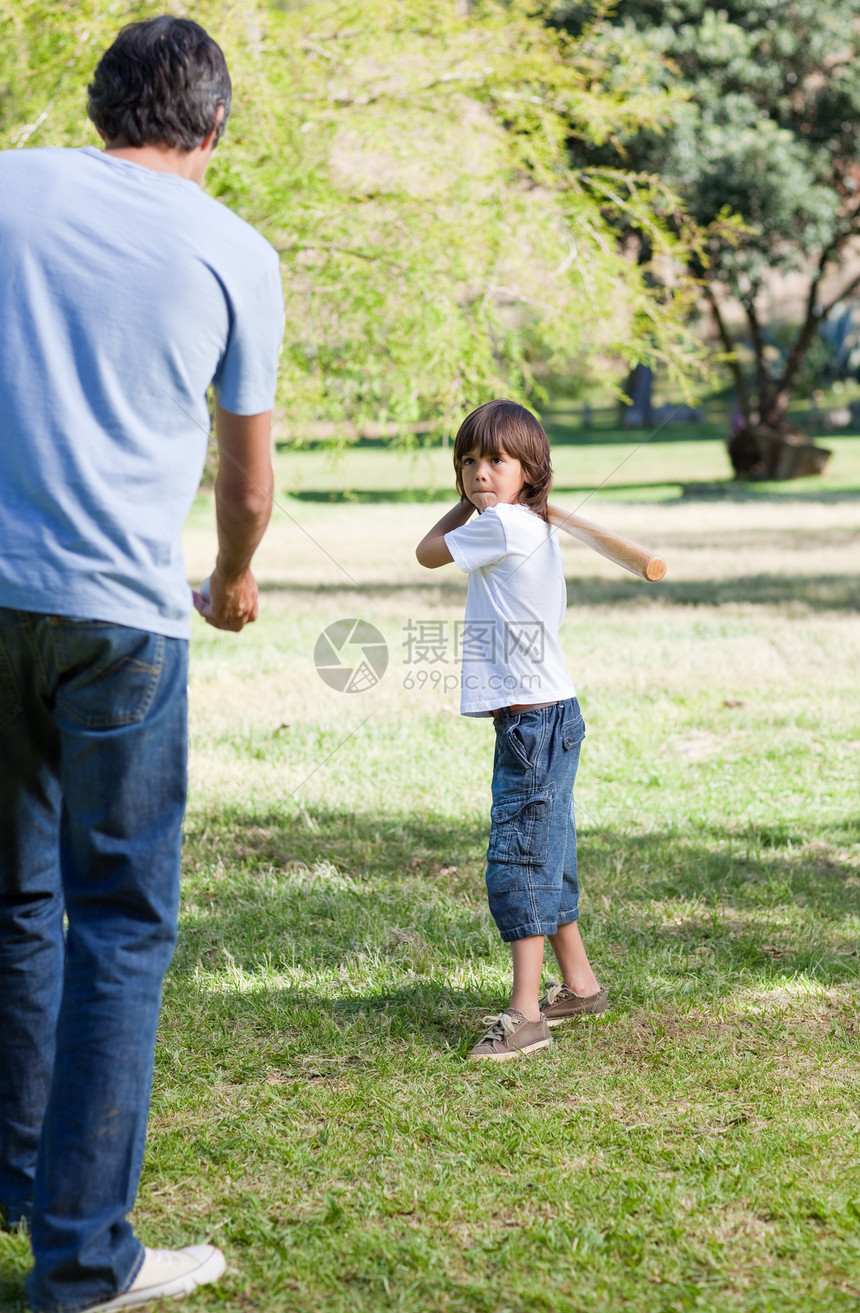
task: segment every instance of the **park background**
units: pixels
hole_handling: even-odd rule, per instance
[[[571,6],[386,3],[355,5],[198,4],[188,11],[225,43],[236,83],[234,114],[208,183],[281,250],[289,315],[276,427],[275,509],[257,564],[261,619],[238,638],[196,625],[192,647],[192,744],[180,946],[167,983],[138,1228],[151,1246],[210,1239],[226,1248],[229,1274],[184,1307],[279,1313],[354,1310],[738,1311],[854,1309],[860,1296],[857,1025],[860,862],[857,795],[860,473],[853,307],[857,4],[620,5],[612,15]],[[561,638],[588,723],[577,789],[584,936],[612,1000],[610,1012],[560,1031],[551,1056],[486,1069],[466,1060],[483,1015],[505,1005],[509,958],[486,911],[483,881],[493,729],[458,717],[453,636],[466,591],[459,574],[418,568],[413,546],[454,497],[449,440],[465,408],[501,391],[524,398],[542,414],[553,443],[557,501],[654,547],[670,566],[665,582],[649,586],[566,540],[569,609]],[[1,2],[0,141],[5,148],[93,141],[81,110],[90,69],[118,26],[155,5]],[[833,452],[820,476],[782,481],[733,479],[724,441],[734,426],[766,419]],[[319,633],[347,617],[376,625],[388,645],[383,677],[354,695],[332,690],[313,667]],[[208,574],[215,550],[210,468],[185,529],[189,579]],[[27,1238],[0,1235],[0,1306],[22,1310]],[[652,371],[651,423],[637,425],[622,396],[635,366]],[[779,392],[811,316],[814,325],[778,416]]]

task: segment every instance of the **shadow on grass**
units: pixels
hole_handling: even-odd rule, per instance
[[[309,503],[340,504],[380,504],[443,503],[450,506],[455,494],[448,484],[431,487],[311,489],[285,489],[283,493],[294,500]],[[640,492],[651,495],[646,498],[649,504],[654,504],[654,490],[665,490],[678,487],[681,496],[698,496],[697,492],[688,493],[687,488],[702,488],[701,496],[710,500],[719,499],[721,484],[685,485],[678,480],[669,477],[649,482],[638,481],[627,483],[614,482],[609,485],[579,485],[561,481],[553,485],[553,494],[564,497],[580,497],[584,499],[598,491],[606,494]],[[754,494],[733,497],[726,491],[725,500],[755,500]],[[727,489],[733,486],[727,481]]]
[[[432,576],[428,570],[427,575],[418,576],[414,582],[403,583],[369,582],[365,584],[357,582],[352,583],[345,577],[344,582],[328,583],[279,582],[268,580],[259,580],[258,587],[261,594],[275,595],[306,594],[323,596],[343,594],[371,599],[395,597],[406,592],[433,594],[455,598],[461,602],[465,598],[467,585],[464,576],[451,574],[446,577],[439,571],[434,571]]]
[[[590,578],[576,578],[567,580],[568,606],[613,606],[619,603],[637,602],[641,605],[707,606],[716,607],[727,605],[791,606],[806,611],[839,611],[854,612],[860,610],[860,585],[854,576],[837,574],[815,575],[759,574],[712,580],[676,581],[666,578],[658,584],[648,585],[630,576],[609,580]]]
[[[860,585],[854,576],[838,574],[816,575],[761,574],[722,579],[673,581],[670,577],[651,585],[623,571],[617,578],[607,579],[590,576],[575,576],[567,580],[568,605],[572,607],[614,607],[621,603],[634,603],[643,607],[658,605],[718,607],[728,605],[791,606],[803,612],[852,611],[860,611]],[[353,584],[346,580],[342,583],[259,582],[260,593],[271,595],[307,594],[375,599],[396,597],[401,594],[424,595],[437,601],[449,598],[460,602],[465,594],[465,583],[461,576],[440,577],[439,571],[406,583],[394,584],[383,583]]]
[[[578,416],[569,418],[563,413],[550,410],[543,413],[542,422],[553,446],[569,446],[586,447],[594,445],[610,445],[629,446],[646,443],[656,436],[660,444],[725,441],[729,429],[728,414],[719,420],[709,419],[694,423],[686,422],[640,427],[625,427],[612,421],[583,426]]]
[[[855,488],[835,489],[802,488],[790,490],[783,484],[768,483],[760,485],[728,479],[706,483],[687,483],[667,476],[656,481],[623,483],[575,485],[562,480],[553,485],[553,497],[587,498],[599,490],[604,496],[641,492],[650,505],[679,501],[677,496],[654,498],[654,492],[677,488],[681,499],[687,502],[695,501],[743,503],[757,502],[796,503],[818,502],[827,504],[860,499],[860,490]],[[336,489],[285,489],[283,494],[297,501],[328,504],[370,504],[451,503],[452,493],[448,486],[431,487]]]
[[[0,1310],[4,1313],[25,1313],[27,1306],[24,1284],[25,1276],[31,1265],[29,1243],[23,1233],[17,1231],[13,1233],[0,1233]]]
[[[13,1266],[0,1257],[0,1310],[4,1313],[24,1313],[27,1308],[23,1279],[15,1279]]]
[[[759,483],[728,479],[703,483],[680,483],[682,498],[686,501],[768,502],[781,504],[790,503],[818,503],[829,504],[860,499],[860,489],[855,487],[837,488],[821,488],[810,480],[802,480],[800,488],[791,483],[763,482]]]
[[[666,424],[655,427],[628,428],[614,422],[608,412],[594,424],[582,425],[580,407],[573,418],[563,411],[543,411],[542,421],[553,446],[631,445],[642,444],[658,433],[660,443],[687,443],[693,441],[725,440],[729,429],[728,410],[725,418],[709,419],[695,423],[686,422]],[[416,453],[424,449],[439,449],[442,444],[438,438],[429,441],[423,434],[409,435],[411,441],[401,444],[394,438],[362,436],[348,443],[346,449],[387,450],[405,450]],[[331,451],[333,445],[330,439],[309,439],[298,444],[293,440],[280,437],[274,442],[278,451],[313,450]],[[844,430],[838,430],[838,436],[852,436]],[[441,449],[452,452],[451,442]]]
[[[424,503],[439,502],[450,504],[454,497],[449,487],[433,488],[355,489],[316,490],[312,489],[286,490],[286,494],[294,500],[313,503],[342,504]]]
[[[397,1015],[396,1030],[455,1048],[461,1043],[464,1010],[505,1004],[502,996],[487,998],[486,978],[504,988],[508,957],[487,912],[483,884],[484,826],[318,809],[295,817],[221,816],[187,835],[186,904],[174,974],[180,981],[197,970],[238,972],[234,1005],[240,1012],[259,1013],[258,989],[284,1004],[336,1020],[365,1013]],[[857,930],[860,883],[844,846],[856,843],[858,827],[848,821],[829,838],[809,843],[792,829],[714,827],[687,836],[673,832],[617,836],[581,828],[578,847],[585,897],[583,926],[590,950],[624,1009],[726,1001],[753,986],[767,990],[803,976],[823,987],[854,984],[858,975]],[[325,997],[303,980],[317,973],[336,981]],[[265,983],[273,970],[295,977],[294,987]],[[369,991],[355,982],[373,978]]]

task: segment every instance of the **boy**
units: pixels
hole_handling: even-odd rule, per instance
[[[525,408],[504,399],[483,404],[465,419],[454,444],[454,464],[460,501],[427,534],[415,552],[420,563],[431,569],[453,561],[469,578],[463,636],[462,715],[493,718],[496,738],[492,788],[493,802],[486,877],[490,909],[503,939],[512,945],[513,988],[508,1008],[484,1020],[490,1027],[471,1051],[472,1060],[505,1060],[550,1047],[549,1028],[569,1018],[606,1010],[606,993],[593,974],[578,928],[578,895],[573,790],[584,726],[573,684],[566,673],[557,638],[566,604],[562,554],[548,520],[547,498],[552,476],[548,439],[540,425]],[[549,937],[563,980],[539,1000],[545,937]],[[467,523],[476,509],[478,521]]]

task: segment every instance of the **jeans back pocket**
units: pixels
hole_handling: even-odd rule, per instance
[[[2,728],[22,711],[22,702],[13,671],[12,663],[6,651],[2,636],[0,634],[0,728]]]
[[[57,710],[72,723],[93,730],[114,728],[141,723],[146,717],[157,691],[165,660],[166,639],[163,635],[101,622],[78,622],[72,619],[57,618],[55,630],[55,648],[61,677],[56,696]]]

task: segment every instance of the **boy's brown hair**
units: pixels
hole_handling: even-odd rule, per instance
[[[548,438],[541,425],[525,407],[506,399],[498,399],[483,404],[467,416],[456,435],[453,457],[457,489],[462,497],[466,497],[461,468],[465,457],[475,448],[481,456],[495,457],[503,453],[521,462],[524,482],[519,500],[541,518],[547,520],[547,501],[552,479],[552,470]]]

